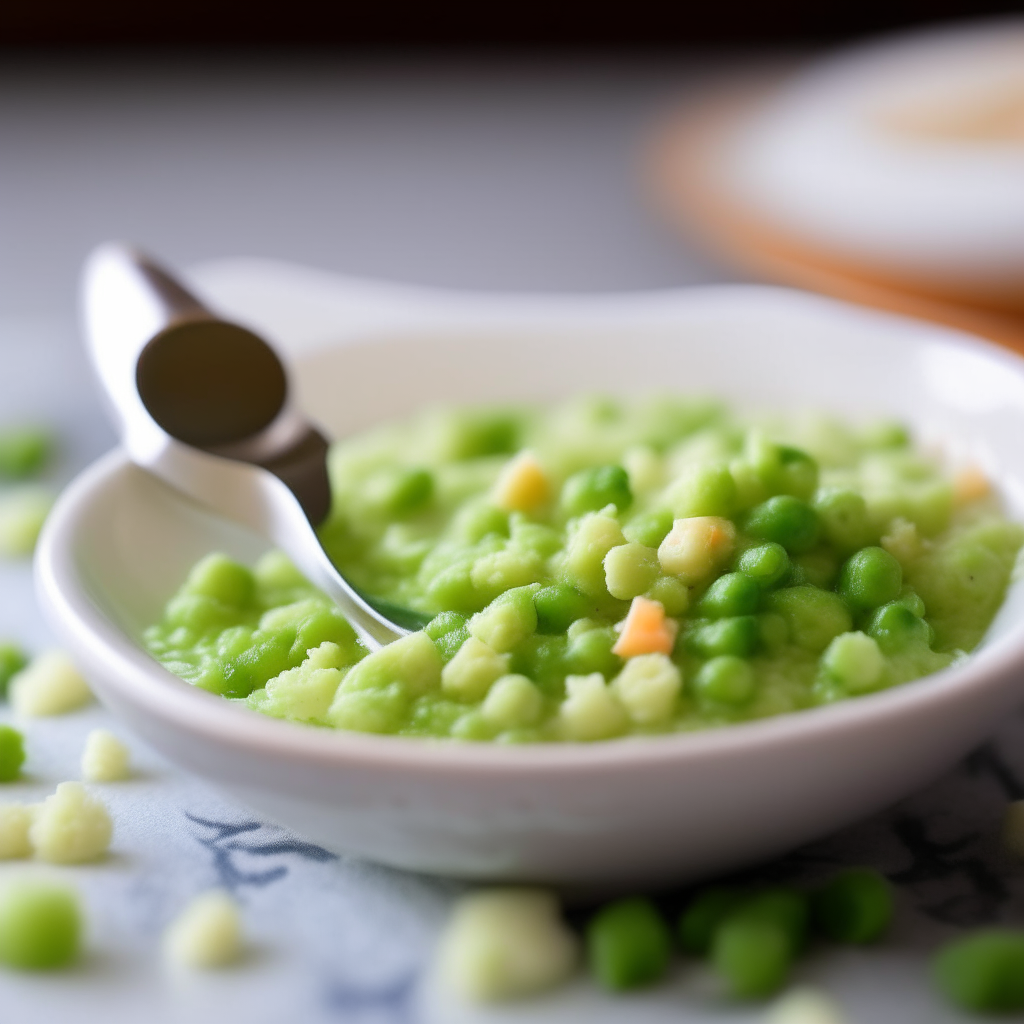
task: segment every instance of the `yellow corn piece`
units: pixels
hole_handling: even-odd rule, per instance
[[[550,499],[551,489],[548,478],[534,455],[528,451],[522,451],[515,456],[503,469],[492,490],[492,499],[499,508],[508,511],[530,512],[545,504]]]

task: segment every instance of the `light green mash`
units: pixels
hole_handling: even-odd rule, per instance
[[[275,717],[330,728],[415,736],[508,742],[586,740],[690,730],[776,715],[885,689],[946,667],[977,645],[1004,598],[1024,531],[1003,515],[984,478],[974,467],[946,468],[914,449],[898,425],[853,426],[817,416],[747,424],[715,403],[667,397],[628,401],[592,397],[543,408],[439,409],[337,443],[330,456],[334,508],[321,536],[336,565],[362,591],[422,615],[424,628],[369,656],[339,612],[276,551],[250,569],[213,553],[197,565],[144,639],[152,655],[181,679]]]

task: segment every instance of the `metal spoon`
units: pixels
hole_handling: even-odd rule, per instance
[[[365,596],[343,578],[324,551],[315,529],[329,513],[330,493],[326,467],[327,439],[289,402],[286,372],[273,349],[249,330],[217,318],[168,273],[132,247],[110,243],[95,250],[84,265],[82,289],[85,330],[90,356],[118,424],[122,442],[133,462],[226,517],[249,526],[281,547],[310,580],[328,594],[371,650],[423,626],[427,617]]]

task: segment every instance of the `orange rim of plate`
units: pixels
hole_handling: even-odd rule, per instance
[[[741,204],[717,181],[716,167],[725,140],[779,87],[779,74],[715,90],[675,111],[656,131],[647,153],[645,173],[658,210],[679,228],[699,234],[713,248],[735,264],[754,274],[872,307],[929,320],[976,333],[1024,354],[1024,286],[1001,295],[980,295],[961,289],[955,293],[948,283],[909,278],[885,268],[864,264],[803,241]]]

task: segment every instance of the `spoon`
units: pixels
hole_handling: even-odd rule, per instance
[[[331,498],[326,463],[328,440],[290,403],[285,367],[269,345],[244,327],[219,319],[155,262],[129,246],[108,243],[90,254],[83,273],[82,296],[87,347],[131,461],[207,507],[264,535],[285,551],[304,575],[332,598],[371,651],[424,625],[428,617],[363,595],[338,572],[322,546],[315,530],[328,516]]]

